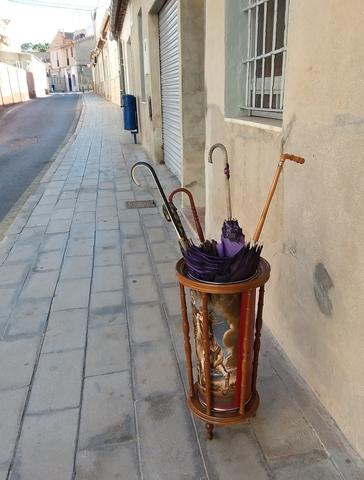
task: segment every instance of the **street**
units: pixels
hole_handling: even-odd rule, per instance
[[[80,95],[76,94],[61,95],[61,94],[33,100],[20,105],[3,110],[0,114],[0,221],[4,218],[18,199],[42,170],[51,160],[53,155],[63,143],[78,117],[80,109]]]

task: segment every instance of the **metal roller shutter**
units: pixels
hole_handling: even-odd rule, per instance
[[[168,0],[159,13],[159,30],[160,52],[161,82],[162,116],[162,127],[164,151],[164,161],[168,168],[181,180],[181,122],[180,87],[180,66],[178,12],[178,0]]]

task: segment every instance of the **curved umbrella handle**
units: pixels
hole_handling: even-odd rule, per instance
[[[208,162],[213,163],[212,159],[212,155],[215,149],[218,148],[223,152],[224,156],[224,160],[225,166],[224,165],[225,183],[226,198],[227,206],[227,216],[229,220],[232,219],[231,199],[230,188],[230,181],[229,183],[230,175],[230,169],[228,161],[228,156],[226,148],[222,143],[216,143],[210,147],[208,154]]]
[[[168,201],[173,204],[173,198],[176,193],[180,192],[185,193],[188,197],[190,202],[190,206],[195,224],[198,236],[201,243],[205,242],[204,236],[198,216],[195,204],[192,193],[187,189],[182,187],[174,190],[170,193],[168,197]]]
[[[183,228],[182,224],[175,208],[172,208],[166,197],[155,171],[153,167],[149,163],[145,162],[136,162],[133,166],[131,170],[131,177],[136,185],[140,186],[140,182],[138,181],[135,175],[135,170],[139,167],[143,167],[148,169],[152,175],[162,199],[164,204],[164,208],[174,227],[176,231],[181,247],[184,249],[188,248],[190,243]]]

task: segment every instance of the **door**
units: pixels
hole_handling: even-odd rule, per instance
[[[162,129],[164,156],[164,160],[167,167],[181,180],[181,134],[182,130],[180,88],[180,54],[179,33],[178,0],[168,0],[159,13],[159,31],[160,53],[161,96],[162,112]]]

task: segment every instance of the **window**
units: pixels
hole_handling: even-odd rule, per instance
[[[59,61],[58,52],[56,52],[56,59],[57,67],[59,67]]]
[[[73,47],[71,47],[70,50],[70,55],[72,59],[73,56]]]
[[[246,54],[243,58],[243,74],[245,78],[242,82],[245,86],[243,109],[250,115],[254,115],[277,118],[281,118],[283,110],[284,86],[284,79],[287,45],[287,34],[288,0],[247,0],[248,4],[242,10],[242,14],[246,16],[245,23],[247,27],[247,45]]]

